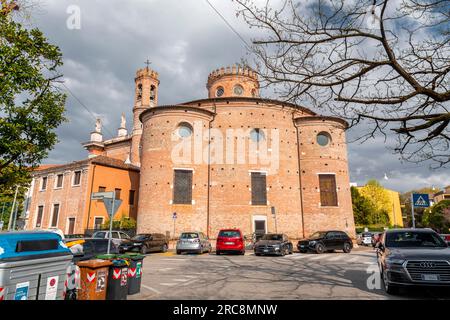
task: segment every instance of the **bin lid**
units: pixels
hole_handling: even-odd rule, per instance
[[[146,257],[144,255],[137,253],[128,253],[124,255],[120,255],[117,257],[122,257],[127,259],[136,260],[142,260]]]
[[[62,240],[61,236],[54,232],[40,231],[22,231],[18,232],[6,232],[0,233],[0,263],[4,262],[46,258],[59,256],[72,255],[71,251],[70,251]]]
[[[79,267],[85,267],[95,269],[103,267],[111,266],[112,262],[108,260],[98,259],[90,259],[92,260],[80,261],[76,263]]]

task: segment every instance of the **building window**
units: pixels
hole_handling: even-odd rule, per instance
[[[331,136],[326,132],[321,132],[317,135],[316,139],[317,143],[321,146],[326,146],[330,143],[331,139]]]
[[[183,122],[178,126],[178,130],[177,131],[178,135],[182,138],[187,138],[192,135],[193,129],[191,125],[189,123]]]
[[[117,188],[115,190],[115,199],[118,200],[120,199],[121,193],[121,189]]]
[[[193,173],[192,170],[174,170],[174,177],[173,200],[173,204],[192,204],[192,177]]]
[[[53,207],[53,211],[51,223],[50,227],[56,227],[58,226],[59,212],[59,204],[54,204]]]
[[[220,86],[219,86],[216,91],[216,97],[220,97],[223,96],[224,92],[224,88]]]
[[[320,196],[321,206],[338,206],[338,201],[337,197],[336,184],[335,175],[333,174],[319,174],[319,180]]]
[[[135,190],[129,190],[129,205],[132,206],[134,205],[135,201]]]
[[[266,174],[262,172],[252,172],[251,175],[251,181],[252,201],[252,205],[267,205],[267,193],[266,178]]]
[[[142,84],[138,84],[137,100],[141,100],[142,98]]]
[[[150,88],[150,100],[153,101],[155,100],[156,92],[156,87],[153,85],[151,85]]]
[[[103,225],[104,218],[102,217],[95,217],[94,222],[94,229],[101,229],[102,223]]]
[[[58,174],[56,177],[55,184],[55,188],[62,188],[63,186],[63,174]]]
[[[81,182],[81,171],[75,171],[74,173],[73,182],[73,186],[79,186]]]
[[[240,85],[236,85],[235,87],[234,85],[233,91],[235,95],[240,96],[243,94],[244,90],[242,86]]]
[[[68,230],[67,234],[70,235],[74,234],[75,226],[75,220],[77,219],[73,218],[68,218]]]
[[[99,186],[98,188],[98,192],[106,192],[106,187],[102,186]]]
[[[255,128],[250,131],[250,136],[251,140],[257,143],[258,143],[261,141],[265,140],[265,135],[263,130],[259,128]]]
[[[42,177],[41,186],[41,191],[46,190],[47,186],[48,177]]]
[[[38,206],[37,214],[36,223],[35,227],[38,228],[40,228],[42,224],[43,215],[44,207],[45,206]]]

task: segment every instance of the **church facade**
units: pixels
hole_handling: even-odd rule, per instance
[[[137,212],[137,233],[156,232],[176,236],[185,231],[201,231],[214,239],[221,228],[240,228],[244,234],[271,232],[285,233],[292,239],[304,238],[319,230],[341,230],[355,236],[350,190],[345,132],[348,124],[342,119],[320,115],[301,106],[260,97],[258,75],[248,67],[234,66],[213,71],[206,80],[207,98],[171,105],[158,105],[159,74],[147,67],[136,72],[132,131],[128,133],[123,116],[117,137],[103,141],[99,122],[91,135],[91,139],[82,145],[89,151],[89,157],[112,158],[139,172]]]

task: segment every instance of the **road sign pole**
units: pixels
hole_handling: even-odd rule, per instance
[[[16,188],[13,202],[9,219],[8,227],[8,231],[10,231],[12,226],[12,219],[14,214],[14,210],[16,203],[17,196],[18,190],[18,186],[17,184]]]
[[[412,223],[412,227],[415,228],[415,223],[414,210],[414,206],[413,193],[411,193],[411,209]]]
[[[173,219],[174,223],[173,228],[173,238],[175,241],[175,229],[176,219]]]
[[[108,213],[110,216],[109,236],[108,245],[107,254],[110,254],[110,250],[112,237],[112,230],[113,222],[114,210],[115,200],[115,196],[113,196],[112,201],[112,208],[111,213]]]

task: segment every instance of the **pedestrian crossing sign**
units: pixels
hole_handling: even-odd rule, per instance
[[[430,206],[429,195],[427,194],[413,194],[413,206],[416,207],[428,207]]]

